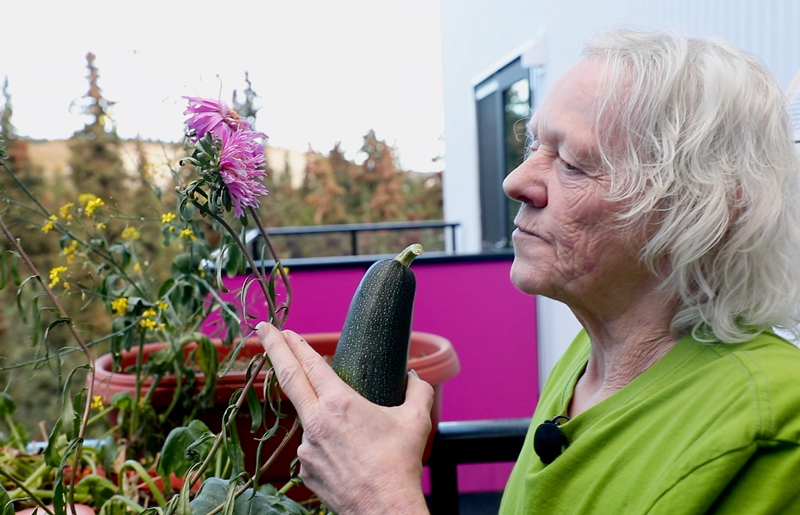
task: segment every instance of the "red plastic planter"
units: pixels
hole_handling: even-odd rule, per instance
[[[438,335],[420,332],[412,332],[410,348],[409,369],[414,369],[419,376],[434,387],[434,402],[431,413],[433,431],[429,436],[424,455],[423,462],[428,460],[433,437],[440,417],[442,397],[442,383],[456,375],[460,368],[458,358],[449,340]],[[112,371],[113,360],[111,355],[104,355],[97,359],[94,377],[94,394],[99,395],[106,401],[118,392],[129,392],[133,395],[136,383],[134,374]],[[219,431],[223,414],[234,392],[246,384],[246,372],[233,370],[218,379],[214,407],[203,412],[199,417],[213,431]],[[280,482],[288,479],[290,462],[294,457],[301,438],[298,432],[282,452],[279,458],[262,477],[265,482]],[[258,433],[250,433],[250,417],[245,408],[238,416],[237,426],[250,473],[255,470],[255,459]],[[303,336],[310,345],[322,355],[333,356],[340,332],[304,334]],[[166,407],[171,401],[176,382],[175,377],[163,377],[152,398],[154,407]],[[264,351],[258,338],[252,338],[246,342],[239,356],[248,359]],[[263,444],[260,461],[266,461],[280,442],[280,433]],[[281,410],[288,416],[280,422],[288,431],[296,416],[293,407],[288,402],[282,403]],[[121,363],[122,371],[136,364],[136,350],[123,352]],[[147,360],[152,353],[165,347],[163,342],[145,345],[143,360]],[[263,381],[266,377],[266,371],[262,371],[255,385],[256,392],[263,399]],[[215,341],[221,360],[232,350]],[[141,385],[141,395],[145,394],[152,383],[152,378],[146,378]],[[198,373],[198,388],[202,387],[204,376]],[[186,346],[185,353],[191,351],[191,346]]]

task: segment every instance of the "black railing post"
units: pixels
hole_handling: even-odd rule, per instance
[[[530,423],[530,418],[490,420],[445,422],[439,422],[428,463],[431,483],[430,506],[432,515],[458,515],[459,511],[458,501],[457,464],[515,461],[525,441],[525,437]]]

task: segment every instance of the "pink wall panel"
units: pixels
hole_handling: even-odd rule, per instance
[[[535,299],[515,289],[509,279],[510,259],[452,260],[419,259],[412,266],[417,278],[417,290],[414,311],[413,329],[442,335],[451,341],[459,357],[462,371],[444,384],[441,420],[446,421],[526,417],[532,414],[538,398]],[[290,267],[290,279],[293,291],[293,301],[286,328],[302,333],[336,331],[341,330],[352,297],[369,263],[342,267],[316,268]],[[461,491],[499,490],[504,487],[511,464],[485,464],[460,467],[459,484]],[[249,293],[251,310],[267,313],[259,290],[253,286]],[[235,278],[229,282],[232,289],[240,286],[243,278]]]

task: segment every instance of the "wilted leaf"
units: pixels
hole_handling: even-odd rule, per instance
[[[233,515],[305,515],[309,513],[303,506],[283,495],[277,493],[272,489],[259,488],[254,494],[253,489],[248,489],[234,501]],[[203,484],[195,499],[190,503],[192,515],[206,515],[219,506],[229,502],[229,489],[237,487],[228,480],[217,478],[208,478]]]
[[[77,484],[75,488],[75,493],[89,496],[92,500],[93,504],[100,506],[110,499],[116,492],[116,485],[108,479],[95,474],[89,474],[81,479]]]
[[[181,477],[198,461],[203,460],[210,450],[212,445],[205,437],[212,433],[203,422],[195,419],[189,422],[188,426],[177,427],[170,432],[162,448],[157,473],[165,478],[171,473],[175,473],[176,476]],[[186,452],[191,446],[196,452],[196,459],[189,458]],[[194,446],[195,442],[202,439],[204,443]]]

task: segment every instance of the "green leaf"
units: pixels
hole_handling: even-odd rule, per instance
[[[8,416],[12,414],[16,411],[16,405],[11,396],[6,392],[0,390],[0,416]]]
[[[15,284],[20,284],[20,277],[16,265],[19,256],[15,251],[8,250],[4,252],[0,258],[0,289],[4,289],[10,279]]]
[[[61,417],[68,439],[71,440],[77,435],[80,424],[80,418],[78,412],[75,410],[73,401],[71,397],[71,385],[73,377],[76,371],[82,368],[89,368],[88,365],[77,366],[71,370],[66,379],[64,386],[62,400]],[[75,397],[79,400],[82,396],[82,392]]]
[[[221,293],[227,293],[230,291],[225,285],[222,276],[222,272],[225,267],[223,262],[226,254],[224,251],[219,251],[217,255],[216,260],[214,264],[215,278],[217,286]]]
[[[79,441],[78,439],[72,439],[69,443],[62,457],[55,474],[53,494],[52,501],[55,515],[66,515],[65,509],[67,502],[66,496],[67,492],[64,485],[63,470],[71,456],[77,448]]]
[[[133,398],[130,392],[126,391],[115,393],[111,398],[110,401],[111,406],[118,409],[127,410],[133,408],[134,404]]]
[[[180,217],[185,221],[189,221],[194,218],[196,213],[196,209],[194,205],[188,197],[182,200],[180,204],[179,209]]]
[[[45,462],[52,467],[58,467],[61,460],[61,455],[58,454],[57,443],[63,421],[59,418],[56,422],[48,438],[48,444],[44,452]]]
[[[232,470],[231,475],[235,477],[242,473],[245,469],[244,462],[244,455],[239,437],[235,418],[231,419],[231,416],[234,412],[234,399],[241,395],[243,389],[239,389],[233,395],[231,401],[231,405],[228,407],[223,416],[223,425],[222,430],[224,434],[224,442],[230,461]]]
[[[219,363],[216,347],[208,337],[197,338],[197,348],[194,353],[195,362],[201,369],[205,375],[205,381],[202,389],[198,396],[201,403],[205,399],[213,398],[214,392],[216,388],[217,374]]]
[[[116,492],[117,488],[115,484],[106,478],[95,474],[89,474],[81,479],[75,487],[75,495],[81,495],[88,496],[92,499],[92,503],[97,506],[101,506],[113,496]]]
[[[48,325],[48,326],[45,330],[43,338],[44,338],[44,342],[48,340],[48,336],[51,330],[61,324],[66,324],[68,327],[71,323],[73,319],[66,317],[59,317]]]
[[[282,494],[277,493],[273,488],[260,488],[254,492],[252,488],[248,489],[234,501],[233,511],[230,511],[230,491],[237,487],[235,482],[219,478],[208,478],[203,484],[194,500],[190,503],[192,515],[206,515],[221,505],[226,505],[226,513],[233,513],[233,515],[308,515],[308,511],[301,505]]]
[[[0,483],[0,515],[12,515],[15,513],[14,509],[14,505],[4,487]]]
[[[177,496],[175,496],[176,502],[173,509],[168,510],[177,515],[192,515],[192,511],[190,501],[191,485],[190,481],[186,481]]]
[[[120,260],[119,265],[120,269],[125,270],[129,265],[132,259],[132,255],[127,245],[121,242],[117,242],[119,243],[115,243],[108,248],[109,252],[119,255]]]
[[[245,255],[242,250],[238,245],[234,244],[228,250],[226,266],[226,273],[230,278],[245,272],[247,262]]]
[[[251,415],[251,432],[256,432],[262,423],[263,415],[263,407],[254,388],[250,388],[247,393],[247,403],[249,411]],[[248,374],[248,380],[249,378],[249,372]]]
[[[161,450],[161,457],[156,472],[166,480],[170,473],[175,473],[176,476],[181,477],[196,463],[203,460],[212,447],[212,443],[208,441],[207,435],[213,435],[208,428],[202,421],[196,419],[189,422],[188,426],[177,427],[170,432]],[[193,456],[187,456],[187,451],[191,446]],[[193,445],[199,441],[200,445]]]
[[[162,298],[166,296],[175,283],[175,278],[169,278],[162,283],[158,291],[158,298]]]

